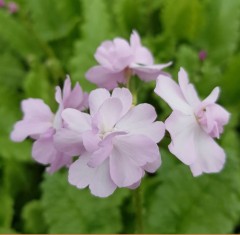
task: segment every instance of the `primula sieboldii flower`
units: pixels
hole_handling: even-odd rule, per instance
[[[64,128],[58,130],[54,139],[57,148],[69,154],[76,155],[82,155],[69,168],[69,182],[79,188],[84,188],[88,186],[93,194],[100,197],[106,197],[113,193],[117,187],[122,187],[135,188],[139,186],[141,179],[144,175],[145,171],[150,172],[155,172],[159,167],[161,163],[160,155],[157,143],[164,137],[165,128],[163,123],[155,120],[157,115],[153,106],[146,104],[140,104],[136,106],[132,106],[132,96],[129,90],[125,88],[115,88],[111,95],[106,89],[100,88],[91,92],[89,96],[89,103],[90,115],[73,109],[65,109],[62,113],[62,117],[64,121]],[[80,153],[83,146],[86,150],[83,154]]]
[[[81,87],[77,83],[73,90],[71,90],[71,83],[70,78],[67,78],[64,84],[63,91],[61,91],[60,87],[56,87],[56,91],[55,98],[59,105],[58,110],[55,115],[52,112],[49,107],[45,104],[43,100],[30,98],[22,101],[21,106],[24,115],[23,119],[19,121],[15,124],[14,129],[11,134],[11,138],[13,141],[20,142],[29,137],[36,140],[33,145],[32,152],[33,158],[38,162],[42,164],[49,165],[48,171],[52,173],[64,166],[68,165],[73,161],[70,155],[57,151],[55,147],[54,148],[53,138],[57,130],[63,126],[61,115],[62,111],[66,108],[74,108],[79,110],[83,110],[87,105],[87,94],[83,93]]]
[[[179,86],[175,81],[168,77],[160,75],[157,81],[155,92],[163,99],[164,99],[173,110],[172,114],[168,118],[165,123],[166,127],[171,136],[172,141],[169,146],[169,150],[186,165],[189,165],[194,177],[204,173],[218,172],[222,169],[225,162],[225,151],[215,142],[213,138],[219,138],[221,133],[223,132],[223,126],[228,123],[230,114],[222,107],[215,103],[218,98],[220,89],[216,87],[207,98],[201,101],[198,96],[193,85],[189,83],[188,77],[185,71],[181,68],[178,77]]]
[[[116,38],[112,41],[106,41],[101,44],[97,49],[95,54],[95,58],[99,64],[88,70],[86,74],[87,79],[101,87],[111,90],[117,87],[119,83],[122,84],[126,84],[128,79],[132,75],[137,75],[140,79],[144,81],[148,81],[155,80],[159,74],[163,73],[162,69],[171,65],[171,63],[161,64],[154,64],[154,60],[152,54],[147,48],[142,46],[140,38],[136,31],[133,31],[130,38],[130,44],[124,39],[120,38]]]

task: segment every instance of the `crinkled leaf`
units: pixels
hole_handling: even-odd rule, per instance
[[[41,202],[36,200],[33,200],[26,204],[22,212],[22,216],[24,224],[24,232],[27,233],[35,233],[42,234],[47,233],[47,229],[45,221],[43,216],[43,212]]]
[[[31,32],[29,34],[29,30],[20,19],[16,18],[15,18],[7,12],[6,12],[2,10],[0,12],[0,21],[1,25],[0,30],[0,38],[4,40],[12,49],[22,56],[27,57],[29,60],[37,55],[41,55],[42,53],[41,49],[38,44],[36,39]]]
[[[201,16],[205,18],[205,23],[204,28],[201,35],[198,40],[201,47],[208,52],[209,57],[213,63],[219,65],[220,62],[223,62],[236,50],[239,37],[239,27],[240,23],[239,19],[240,15],[240,1],[236,0],[227,1],[225,0],[205,0],[204,2],[205,14]]]
[[[4,52],[6,53],[1,54],[0,61],[0,79],[1,85],[7,86],[10,89],[16,89],[20,87],[22,82],[25,75],[25,73],[22,65],[21,65],[19,60],[14,56],[8,52]]]
[[[120,208],[124,198],[128,195],[128,191],[119,190],[110,197],[106,198],[98,198],[91,195],[88,189],[80,190],[70,185],[67,181],[67,175],[65,174],[57,173],[51,176],[46,176],[42,188],[43,192],[42,203],[44,211],[44,217],[49,227],[49,232],[52,233],[115,233],[121,232],[122,226]]]
[[[179,1],[171,0],[166,0],[164,6],[162,13],[160,16],[162,20],[163,26],[165,33],[171,37],[175,37],[177,39],[181,39],[194,40],[198,36],[200,28],[202,27],[203,23],[202,10],[202,6],[199,0],[190,0],[192,1],[184,0],[177,0]]]
[[[79,20],[80,13],[79,10],[79,2],[75,1],[61,0],[62,1],[54,0],[42,0],[40,1],[27,1],[28,7],[30,11],[33,20],[34,26],[40,37],[45,40],[48,41],[59,39],[68,35],[70,31],[74,28]]]
[[[37,63],[36,63],[31,70],[30,70],[25,78],[23,85],[24,90],[26,95],[26,97],[38,98],[42,99],[48,104],[54,103],[54,89],[51,85],[49,81],[48,73],[45,67]]]

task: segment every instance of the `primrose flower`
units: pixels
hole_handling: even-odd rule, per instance
[[[171,62],[164,64],[154,64],[154,60],[152,54],[147,48],[142,46],[140,38],[136,31],[133,31],[130,38],[130,44],[124,39],[120,38],[116,38],[112,41],[106,41],[101,44],[97,49],[95,54],[95,58],[99,64],[98,66],[95,66],[87,71],[86,76],[88,80],[96,84],[100,87],[110,90],[118,87],[118,84],[126,84],[131,75],[137,75],[140,79],[144,81],[148,81],[155,80],[159,74],[163,73],[161,70],[171,65]]]
[[[117,187],[122,187],[135,188],[139,186],[141,179],[144,175],[145,171],[150,172],[155,172],[159,167],[161,163],[160,155],[157,143],[164,137],[165,128],[163,123],[155,120],[157,115],[153,106],[146,104],[140,104],[136,106],[132,106],[132,96],[129,90],[125,88],[115,88],[111,95],[106,89],[100,88],[91,92],[89,96],[89,105],[90,113],[89,115],[73,109],[65,109],[62,113],[62,117],[64,121],[64,128],[58,130],[55,136],[55,144],[61,151],[65,151],[69,154],[81,154],[81,148],[83,145],[86,150],[69,168],[69,182],[79,188],[84,188],[88,186],[93,194],[100,197],[106,197],[113,193]]]
[[[186,165],[189,165],[194,176],[200,175],[204,172],[207,173],[218,172],[223,168],[225,161],[225,152],[214,140],[214,138],[219,138],[221,133],[223,132],[223,126],[228,123],[230,114],[222,107],[216,103],[220,91],[218,87],[215,88],[207,98],[201,101],[198,96],[193,85],[189,83],[187,74],[181,67],[178,77],[178,84],[170,78],[165,76],[160,75],[157,81],[155,92],[163,99],[164,99],[173,110],[172,114],[168,118],[165,123],[166,127],[171,136],[172,141],[169,146],[169,150]]]
[[[24,115],[23,119],[19,121],[15,124],[14,129],[11,134],[11,139],[16,142],[20,142],[29,137],[36,140],[33,145],[32,154],[34,159],[38,162],[45,165],[51,164],[48,170],[51,174],[63,166],[69,165],[72,161],[71,156],[60,152],[54,147],[53,138],[56,132],[56,130],[62,127],[63,123],[62,124],[61,114],[64,109],[69,107],[81,110],[85,108],[87,103],[87,95],[83,93],[81,87],[77,83],[73,90],[71,90],[71,83],[70,78],[67,78],[64,83],[63,92],[61,91],[60,87],[56,87],[56,95],[55,93],[56,100],[59,104],[58,112],[54,115],[48,106],[44,102],[43,100],[30,98],[22,101],[21,106]]]

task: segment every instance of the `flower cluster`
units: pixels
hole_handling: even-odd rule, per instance
[[[126,187],[132,189],[138,188],[145,173],[154,173],[161,166],[161,159],[158,144],[164,136],[166,128],[171,137],[171,142],[168,147],[171,153],[173,154],[185,164],[189,166],[194,176],[198,176],[204,172],[208,173],[219,172],[223,167],[225,160],[225,151],[214,141],[223,131],[223,126],[227,124],[229,119],[229,113],[222,107],[216,103],[219,93],[219,88],[215,88],[209,96],[201,102],[193,85],[189,83],[187,73],[181,68],[179,73],[178,84],[166,73],[161,70],[171,64],[154,65],[152,55],[148,49],[142,46],[139,36],[135,31],[131,34],[130,43],[120,38],[103,42],[97,50],[95,57],[100,65],[92,67],[86,74],[87,79],[97,84],[100,88],[93,90],[88,94],[84,93],[78,82],[72,90],[70,78],[66,79],[62,91],[60,87],[56,87],[55,99],[59,106],[55,115],[41,99],[24,99],[21,104],[24,115],[23,119],[17,122],[11,134],[11,140],[20,142],[29,137],[34,140],[32,155],[37,162],[48,165],[47,171],[52,173],[63,167],[68,167],[68,182],[78,188],[88,187],[95,196],[106,197],[110,195],[118,188]],[[132,75],[137,75],[141,80],[146,81],[156,80],[155,93],[168,103],[173,111],[164,123],[157,120],[157,113],[152,105],[145,103],[133,105],[133,98],[131,92],[128,88],[119,88],[119,84],[127,84]]]

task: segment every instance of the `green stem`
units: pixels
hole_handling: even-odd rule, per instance
[[[133,193],[133,197],[135,208],[135,233],[138,234],[142,234],[144,230],[143,221],[143,208],[142,195],[140,187],[136,188]]]

